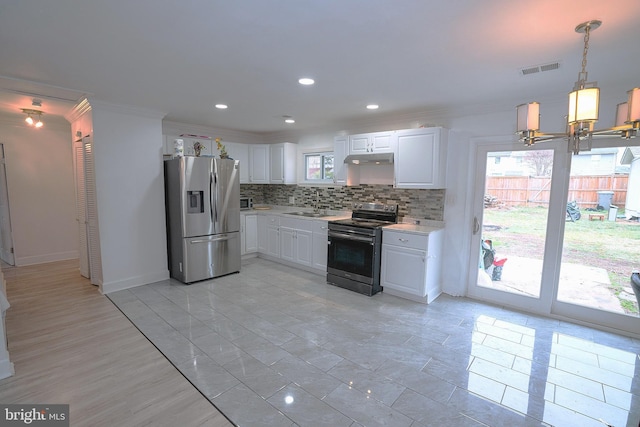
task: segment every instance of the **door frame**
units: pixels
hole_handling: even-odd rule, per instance
[[[503,137],[476,139],[472,170],[475,177],[473,191],[474,195],[471,199],[471,216],[473,222],[470,247],[469,262],[469,275],[467,292],[470,297],[515,308],[542,315],[549,315],[554,292],[551,287],[541,285],[549,282],[557,274],[554,259],[560,249],[557,241],[549,236],[558,236],[559,228],[564,226],[564,209],[560,209],[562,205],[563,192],[556,177],[562,178],[563,173],[567,175],[567,179],[560,179],[564,184],[568,178],[568,172],[567,162],[571,161],[566,145],[561,141],[538,144],[531,147],[525,147],[511,136]],[[554,158],[546,234],[541,281],[540,293],[538,298],[477,286],[478,270],[478,264],[482,238],[481,230],[483,221],[486,168],[487,153],[494,151],[527,151],[529,150],[554,150]],[[558,220],[561,215],[562,221]],[[479,225],[478,231],[474,232]]]
[[[640,318],[595,309],[557,300],[564,237],[566,204],[568,195],[572,154],[568,149],[568,143],[563,140],[542,143],[526,148],[511,136],[477,138],[471,141],[470,165],[473,196],[469,198],[471,229],[469,251],[467,295],[472,298],[544,316],[565,320],[640,338]],[[478,267],[482,232],[474,234],[475,218],[482,226],[486,170],[486,154],[492,151],[519,151],[536,149],[553,149],[554,153],[544,257],[541,281],[540,298],[535,298],[477,286]],[[628,146],[640,146],[640,140],[622,140],[618,137],[594,139],[593,148]]]

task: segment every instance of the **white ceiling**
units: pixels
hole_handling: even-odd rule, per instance
[[[264,133],[338,127],[346,121],[411,113],[471,112],[510,108],[527,101],[564,100],[580,70],[583,39],[574,29],[578,23],[593,19],[603,20],[602,26],[591,34],[588,68],[590,80],[597,80],[602,92],[618,102],[625,100],[625,91],[640,85],[640,0],[328,0],[134,0],[20,0],[0,3],[0,114],[20,114],[19,108],[30,108],[34,93],[41,97],[45,114],[64,115],[81,96],[89,95],[105,102],[142,107],[166,113],[165,120]],[[523,77],[519,68],[559,61],[560,69]],[[301,87],[296,81],[305,75],[317,81],[313,87]],[[382,106],[377,112],[364,109],[369,102]],[[295,125],[285,125],[284,115],[295,117]],[[229,104],[228,110],[215,110],[216,102]],[[615,102],[600,107],[615,109]]]

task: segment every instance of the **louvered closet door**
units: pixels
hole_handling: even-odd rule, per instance
[[[85,187],[88,243],[88,254],[91,284],[99,285],[102,283],[102,272],[99,231],[98,224],[98,214],[93,147],[92,142],[88,137],[83,139],[83,151]]]
[[[79,266],[80,272],[83,277],[90,278],[88,247],[87,221],[86,206],[86,196],[84,172],[84,163],[83,146],[81,141],[74,144],[74,158],[76,185],[76,217],[78,224],[79,246]]]

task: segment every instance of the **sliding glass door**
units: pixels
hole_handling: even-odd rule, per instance
[[[477,144],[473,234],[470,259],[470,296],[546,315],[556,315],[637,334],[640,329],[637,299],[630,282],[631,271],[640,268],[640,151],[620,145],[620,139],[602,142],[592,151],[574,155],[567,152],[566,143],[546,143],[527,148],[511,142],[503,144]],[[638,155],[637,176],[631,170]],[[633,195],[638,187],[637,212]]]

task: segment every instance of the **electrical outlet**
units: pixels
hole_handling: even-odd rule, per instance
[[[293,196],[289,196],[289,204],[293,205],[294,203],[295,205],[295,197]]]

